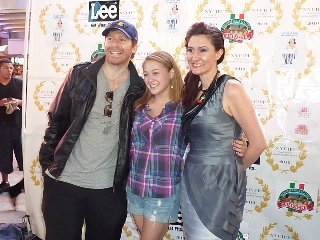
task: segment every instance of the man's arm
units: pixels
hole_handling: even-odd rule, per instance
[[[48,114],[48,125],[45,131],[45,134],[40,148],[39,155],[39,161],[42,168],[44,174],[45,170],[51,165],[54,160],[54,153],[59,142],[65,133],[68,128],[70,124],[70,112],[71,104],[69,91],[70,91],[69,86],[72,79],[72,70],[67,76],[51,105]]]

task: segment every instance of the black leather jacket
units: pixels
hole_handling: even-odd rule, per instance
[[[47,168],[51,175],[58,179],[61,174],[91,110],[95,101],[97,84],[97,74],[104,62],[105,56],[94,63],[89,62],[76,65],[68,75],[57,94],[52,104],[48,113],[49,122],[42,143],[39,154],[39,161],[44,175]],[[129,63],[130,77],[130,85],[125,95],[123,103],[121,108],[119,130],[119,144],[118,155],[113,186],[114,191],[124,190],[129,169],[130,133],[133,120],[133,102],[144,94],[145,86],[143,80],[138,74],[132,62]]]

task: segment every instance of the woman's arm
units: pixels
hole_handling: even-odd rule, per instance
[[[235,119],[239,124],[247,138],[250,143],[247,149],[242,158],[243,163],[245,168],[248,168],[251,164],[255,162],[256,160],[265,149],[266,147],[266,141],[259,123],[257,118],[252,104],[242,85],[239,81],[235,80],[229,80],[226,84],[224,91],[223,100],[223,105],[224,109],[229,115],[234,116]]]

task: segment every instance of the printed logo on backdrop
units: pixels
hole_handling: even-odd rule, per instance
[[[317,139],[320,128],[318,121],[320,103],[319,103],[318,99],[310,100],[311,99],[305,100],[298,100],[292,99],[289,103],[286,108],[287,114],[287,121],[285,125],[287,130],[288,136],[292,138],[297,139],[304,141],[309,141],[313,139]],[[310,92],[312,91],[310,88]]]
[[[309,194],[309,193],[304,190],[306,184],[302,183],[298,184],[298,188],[296,187],[296,183],[294,182],[290,182],[289,187],[281,192],[278,198],[277,203],[277,207],[280,209],[287,209],[287,216],[290,217],[294,215],[295,213],[299,213],[300,216],[305,218],[309,220],[312,218],[312,215],[307,213],[313,210],[314,210],[314,202]],[[302,214],[302,213],[306,213],[307,214]]]
[[[44,7],[44,8],[40,10],[40,13],[38,19],[39,22],[39,26],[43,34],[47,35],[47,42],[51,44],[60,44],[65,42],[67,38],[66,36],[67,32],[66,26],[67,26],[66,16],[66,12],[64,8],[63,8],[61,4],[49,4]]]
[[[300,141],[295,141],[287,139],[282,138],[283,135],[279,135],[268,141],[267,147],[264,153],[266,157],[266,163],[270,166],[273,171],[279,171],[281,174],[296,173],[303,167],[307,158],[307,152],[306,147],[304,142]]]
[[[315,1],[305,1],[296,0],[294,5],[294,9],[292,11],[291,18],[292,16],[293,23],[296,28],[301,31],[305,31],[311,33],[318,33],[320,30],[320,9],[319,2]]]
[[[261,94],[254,94],[251,98],[252,103],[259,119],[262,124],[265,125],[274,117],[274,115],[276,108],[276,104],[274,98],[274,97],[269,95],[269,91],[265,89],[261,89]]]
[[[251,25],[246,21],[244,19],[244,14],[239,14],[239,18],[235,18],[235,14],[231,14],[230,16],[230,20],[226,22],[222,25],[221,30],[225,39],[229,39],[229,43],[236,42],[241,43],[244,41],[252,39],[253,35],[253,30],[251,29]]]
[[[32,162],[30,168],[30,177],[35,187],[36,186],[40,186],[42,188],[43,185],[42,180],[42,171],[41,167],[39,163],[39,157],[35,158],[37,159],[32,160]]]
[[[95,22],[99,21],[102,22],[118,20],[119,18],[119,1],[89,1],[89,10],[88,21],[91,22]]]
[[[139,41],[138,46],[138,50],[135,55],[134,59],[132,59],[132,60],[135,65],[137,69],[138,74],[142,76],[143,72],[142,68],[142,64],[146,57],[155,51],[161,51],[161,48],[156,42],[150,41],[149,42]]]
[[[97,32],[101,32],[103,27],[104,26],[99,26],[102,24],[100,23],[90,23],[88,20],[89,16],[89,12],[87,7],[88,2],[82,2],[77,6],[75,7],[75,11],[73,15],[73,20],[74,26],[78,33],[81,34],[91,35],[92,34],[97,34]]]
[[[253,185],[247,186],[246,194],[246,198],[245,209],[246,213],[250,213],[251,214],[255,213],[260,214],[268,205],[270,201],[271,196],[271,192],[268,185],[261,179],[256,177],[255,179],[257,183],[258,184],[251,182],[249,183]]]
[[[70,42],[70,44],[69,45],[59,46],[55,46],[53,47],[50,55],[51,65],[56,73],[65,73],[69,72],[70,68],[76,64],[76,63],[80,62],[81,56],[79,48],[75,43]]]
[[[284,77],[288,77],[288,70],[294,71],[294,78],[302,79],[304,76],[308,76],[312,73],[312,69],[315,64],[315,56],[312,49],[307,49],[306,42],[306,37],[305,33],[301,32],[278,32],[274,34],[274,42],[279,43],[274,45],[274,58],[273,62],[276,74]]]
[[[48,111],[53,99],[54,99],[56,92],[56,83],[53,81],[41,81],[40,83],[35,86],[35,91],[34,89],[33,97],[34,103],[38,110],[41,111]]]
[[[125,19],[129,21],[130,23],[134,24],[137,29],[139,29],[142,25],[144,18],[144,13],[143,4],[141,4],[141,1],[133,0],[124,0],[126,1],[121,0],[120,3],[121,6],[119,12],[119,16],[121,19]]]
[[[151,20],[153,28],[157,31],[161,31],[174,33],[177,32],[181,32],[181,26],[185,26],[181,24],[182,19],[181,18],[181,9],[184,5],[180,4],[180,0],[165,0],[167,1],[158,2],[153,5],[151,13]]]
[[[220,5],[215,2],[210,2],[206,0],[198,4],[195,14],[195,20],[198,21],[204,21],[213,25],[217,27],[221,26],[222,24],[221,20],[222,20],[225,15],[226,11],[223,5]]]
[[[184,42],[183,42],[177,46],[174,51],[173,55],[172,55],[176,62],[178,67],[180,70],[182,76],[185,76],[188,69],[189,69],[188,64],[186,60],[186,54]]]
[[[232,43],[228,45],[230,46],[226,46],[225,53],[225,58],[226,60],[221,63],[223,71],[228,74],[232,76],[236,76],[240,80],[243,78],[251,78],[253,74],[257,72],[261,61],[261,58],[258,49],[254,47],[252,43],[248,43],[236,44]]]
[[[255,33],[257,34],[268,33],[270,34],[274,32],[280,25],[280,21],[282,20],[283,16],[283,12],[281,4],[279,1],[271,0],[267,1],[264,1],[263,6],[264,7],[260,7],[257,5],[253,6],[248,12],[248,20],[252,22],[252,25],[254,25]]]
[[[299,236],[298,232],[295,231],[294,228],[288,225],[284,225],[284,227],[278,226],[277,225],[279,224],[275,223],[270,223],[266,226],[263,226],[263,227],[259,236],[261,240],[271,239],[275,240],[282,239],[287,239],[298,240],[300,239]],[[276,227],[274,226],[277,226],[277,230],[273,229]],[[288,232],[288,234],[285,234],[285,232]]]

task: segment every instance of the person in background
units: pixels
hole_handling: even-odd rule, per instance
[[[56,96],[48,113],[49,121],[39,153],[39,161],[42,167],[44,178],[44,186],[42,208],[46,230],[46,240],[60,240],[81,239],[83,223],[85,223],[85,239],[90,240],[113,240],[120,239],[122,230],[127,214],[127,204],[125,187],[129,168],[129,152],[130,134],[132,123],[133,103],[143,94],[145,87],[143,80],[139,77],[135,67],[131,61],[137,50],[138,34],[136,28],[125,20],[117,20],[106,26],[102,33],[105,38],[104,49],[106,55],[93,63],[84,63],[74,66],[67,76]]]
[[[217,67],[223,60],[225,52],[223,35],[218,28],[199,21],[190,27],[185,37],[186,55],[190,70],[185,79],[185,90],[183,104],[186,110],[182,118],[182,125],[189,148],[185,161],[181,191],[181,207],[184,233],[187,240],[206,239],[211,239],[236,240],[242,218],[246,194],[246,170],[260,155],[266,147],[266,142],[251,102],[240,82],[233,77],[226,75],[221,75]],[[241,138],[242,130],[250,143],[242,158],[236,154],[231,146],[232,140]]]
[[[2,58],[0,61],[0,147],[0,170],[2,177],[2,181],[0,185],[0,193],[6,192],[10,187],[9,179],[8,178],[9,174],[13,172],[13,153],[14,153],[18,166],[19,170],[23,172],[23,166],[22,143],[21,138],[22,116],[21,110],[22,102],[22,80],[13,77],[13,65],[10,59]]]

